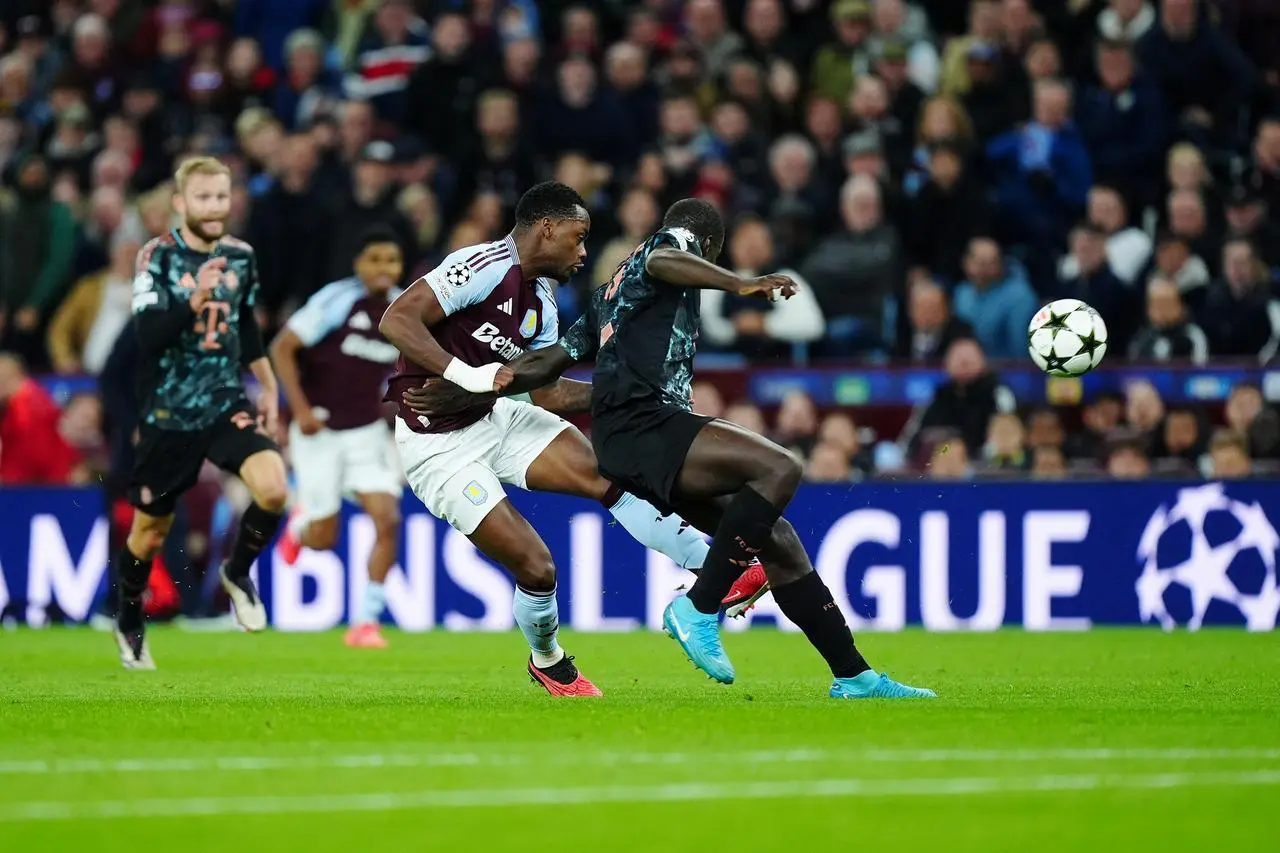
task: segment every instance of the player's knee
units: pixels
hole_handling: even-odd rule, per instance
[[[160,552],[163,546],[165,535],[164,530],[149,526],[140,527],[135,525],[129,535],[127,544],[130,552],[135,556],[142,559],[152,559]]]
[[[782,451],[773,454],[763,461],[763,470],[754,485],[761,494],[780,508],[790,501],[801,481],[803,473],[803,466],[799,459],[789,451]]]
[[[261,508],[270,512],[279,513],[283,512],[288,502],[288,491],[286,481],[274,478],[257,485],[254,494],[254,500]]]
[[[535,553],[523,556],[519,561],[519,565],[513,568],[518,585],[530,591],[539,592],[554,590],[556,583],[556,572],[554,563],[549,553],[544,550],[539,553]]]
[[[377,512],[371,515],[374,524],[376,538],[380,540],[394,540],[398,535],[401,523],[400,513],[394,508]]]

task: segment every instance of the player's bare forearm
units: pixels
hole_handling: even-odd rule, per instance
[[[561,378],[553,384],[531,391],[530,396],[535,404],[556,414],[574,414],[590,411],[592,383]]]
[[[419,280],[390,304],[384,313],[378,328],[383,336],[403,354],[406,359],[437,375],[443,375],[453,358],[439,344],[429,329],[444,318],[444,312],[430,287]]]
[[[454,413],[494,400],[498,397],[532,392],[554,383],[576,361],[558,344],[527,353],[500,368],[497,376],[502,383],[501,392],[473,393],[449,381],[430,379],[423,387],[408,389],[403,396],[404,402],[416,413],[430,417]],[[589,384],[585,399],[589,408]],[[575,397],[569,403],[576,406]]]
[[[506,366],[513,376],[512,381],[502,389],[502,394],[507,396],[531,392],[549,385],[561,377],[563,373],[576,363],[566,350],[557,344],[526,353],[513,360]]]
[[[732,293],[738,293],[744,280],[739,276],[691,253],[672,248],[658,248],[649,254],[645,267],[647,272],[655,278],[673,286],[720,290]]]
[[[270,356],[277,377],[291,411],[295,413],[309,411],[311,407],[310,403],[303,389],[297,364],[297,355],[303,344],[300,338],[290,329],[286,327],[280,331],[270,346]]]

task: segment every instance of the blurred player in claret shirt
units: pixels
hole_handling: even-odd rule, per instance
[[[592,386],[559,378],[529,390],[534,404],[496,397],[494,377],[500,365],[530,350],[556,346],[559,331],[553,287],[581,269],[590,222],[583,199],[567,185],[549,182],[533,186],[518,203],[515,229],[502,240],[458,250],[404,292],[386,311],[380,328],[403,354],[386,399],[400,404],[395,435],[408,483],[430,511],[468,537],[477,548],[515,576],[514,614],[531,648],[528,671],[533,680],[554,696],[598,696],[601,692],[583,676],[559,645],[555,566],[544,542],[505,497],[504,484],[601,500],[633,537],[688,569],[700,568],[708,547],[700,535],[676,515],[664,514],[600,476],[591,446],[580,432],[553,412],[586,411]],[[403,395],[425,384],[452,389],[462,400],[462,405],[416,412]]]
[[[387,645],[378,628],[385,605],[384,581],[399,552],[401,477],[383,410],[382,393],[399,353],[380,333],[378,325],[403,275],[403,256],[395,234],[389,227],[375,227],[360,235],[353,275],[325,286],[292,316],[271,345],[271,355],[293,417],[289,437],[297,500],[278,549],[286,565],[294,565],[303,547],[321,550],[333,548],[338,538],[341,504],[344,494],[355,499],[373,520],[376,536],[367,567],[368,577],[361,612],[353,617],[344,641],[352,647],[381,648]]]
[[[250,245],[226,234],[232,191],[230,169],[212,157],[187,158],[176,171],[174,204],[183,224],[146,244],[138,255],[131,308],[139,348],[138,391],[140,422],[130,499],[136,511],[127,541],[116,556],[120,598],[116,637],[125,668],[154,669],[145,636],[142,602],[152,564],[172,521],[175,504],[196,482],[205,459],[242,479],[251,494],[230,559],[220,569],[221,581],[232,602],[239,625],[249,632],[266,629],[266,613],[250,575],[251,565],[277,532],[288,497],[284,461],[274,440],[278,411],[278,388],[253,312],[258,289],[256,258]],[[262,386],[257,408],[247,400],[242,369],[249,368]]]
[[[620,265],[612,280],[597,290],[587,311],[559,342],[493,367],[494,387],[502,395],[543,387],[576,363],[595,358],[591,400],[592,441],[601,474],[657,506],[682,515],[714,536],[694,586],[665,609],[664,625],[696,666],[718,681],[731,684],[736,674],[722,646],[717,617],[724,597],[759,554],[778,608],[799,627],[830,667],[834,679],[828,694],[833,698],[933,698],[934,692],[901,684],[872,669],[856,647],[847,622],[820,576],[815,572],[793,528],[781,515],[801,481],[800,463],[785,449],[728,421],[693,414],[691,389],[702,289],[716,289],[743,296],[790,298],[797,285],[784,274],[745,278],[715,266],[725,235],[720,214],[706,201],[685,198],[668,209],[661,228]]]

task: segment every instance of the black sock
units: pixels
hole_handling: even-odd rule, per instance
[[[274,536],[283,518],[283,513],[268,511],[255,503],[251,503],[242,516],[239,530],[231,556],[226,566],[226,574],[230,580],[239,580],[247,577],[254,561]]]
[[[830,591],[816,571],[811,571],[798,580],[780,587],[772,587],[773,596],[780,610],[799,627],[828,664],[835,678],[853,677],[871,668],[856,647],[852,634],[842,613],[834,601]]]
[[[739,576],[769,539],[781,514],[779,509],[752,488],[746,487],[737,493],[725,510],[711,543],[709,551],[696,580],[687,595],[694,607],[702,613],[718,613],[722,600]]]
[[[115,563],[119,595],[117,617],[118,628],[123,634],[138,630],[142,627],[144,619],[142,597],[147,589],[153,560],[149,558],[144,559],[136,557],[125,544],[117,553]]]

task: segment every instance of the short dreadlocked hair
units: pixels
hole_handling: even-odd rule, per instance
[[[586,203],[579,193],[565,184],[553,181],[547,181],[533,186],[520,198],[516,210],[516,228],[520,230],[528,229],[540,220],[546,218],[554,220],[580,220],[586,217]]]
[[[687,198],[676,202],[667,210],[663,220],[663,227],[668,228],[680,227],[689,230],[701,241],[706,241],[709,247],[707,251],[707,259],[713,261],[719,256],[725,237],[725,229],[722,217],[714,206],[702,199]]]

